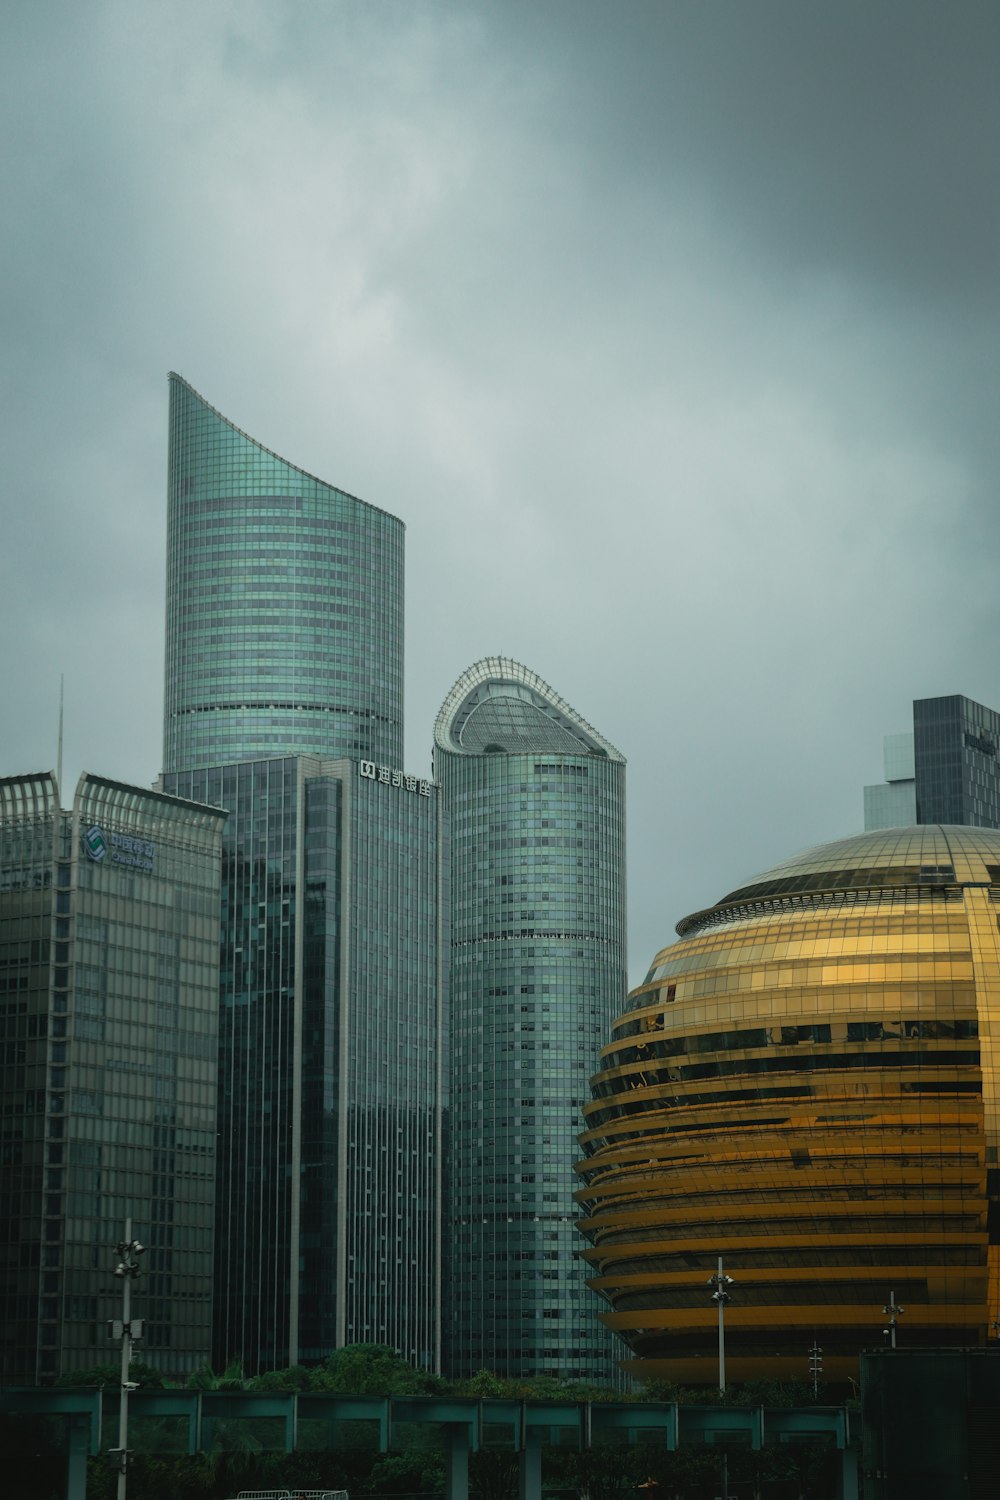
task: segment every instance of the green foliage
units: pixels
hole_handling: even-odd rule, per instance
[[[119,1387],[121,1379],[121,1366],[119,1362],[108,1362],[85,1368],[74,1369],[60,1376],[55,1383],[61,1387]],[[133,1361],[129,1367],[129,1378],[142,1387],[151,1388],[164,1388],[164,1382],[161,1372],[154,1367],[139,1361]]]
[[[650,1477],[651,1462],[654,1467],[659,1454],[655,1451],[652,1460],[646,1450],[611,1444],[602,1444],[588,1451],[556,1450],[549,1454],[544,1476],[553,1487],[574,1490],[581,1500],[624,1500],[635,1495],[636,1489]]]
[[[207,1362],[197,1367],[188,1377],[186,1384],[187,1389],[208,1391],[215,1390],[244,1390],[249,1388],[249,1384],[244,1375],[242,1363],[237,1360],[231,1362],[221,1374],[216,1374]]]
[[[418,1395],[439,1393],[446,1388],[440,1379],[412,1366],[389,1346],[373,1344],[355,1344],[346,1346],[334,1352],[323,1365],[311,1373],[310,1390],[350,1394],[395,1395]]]
[[[620,1393],[608,1388],[585,1382],[563,1382],[552,1377],[541,1376],[528,1379],[506,1380],[486,1370],[481,1370],[468,1380],[442,1384],[446,1393],[458,1396],[470,1396],[482,1399],[535,1400],[558,1400],[572,1402],[595,1401],[614,1401],[621,1398]]]
[[[470,1455],[469,1470],[470,1493],[482,1500],[516,1500],[518,1492],[518,1465],[517,1456],[508,1450],[484,1449]]]
[[[281,1451],[280,1418],[212,1420],[211,1451],[193,1456],[179,1451],[183,1419],[137,1417],[131,1429],[130,1494],[150,1500],[224,1500],[244,1489],[345,1489],[354,1497],[444,1494],[445,1464],[442,1433],[416,1424],[395,1423],[393,1452],[378,1453],[374,1422],[337,1421],[335,1450],[325,1449],[331,1435],[327,1417],[300,1417],[300,1448],[293,1453]],[[624,1393],[585,1383],[563,1383],[553,1379],[505,1380],[484,1369],[467,1381],[448,1383],[410,1365],[387,1345],[353,1345],[337,1351],[316,1368],[293,1367],[247,1378],[238,1361],[218,1375],[206,1364],[193,1372],[186,1383],[189,1390],[401,1396],[448,1395],[507,1400],[616,1401]],[[572,1500],[664,1500],[679,1494],[690,1497],[718,1494],[722,1451],[717,1447],[686,1447],[673,1454],[657,1442],[632,1447],[609,1441],[583,1453],[566,1447],[543,1451],[543,1482],[546,1492]],[[727,1451],[731,1492],[746,1497],[775,1493],[827,1500],[836,1493],[837,1453],[821,1443],[787,1443],[756,1452],[738,1446]],[[812,1405],[830,1399],[825,1390],[815,1396],[810,1382],[760,1382],[731,1386],[723,1399],[714,1386],[683,1387],[652,1379],[623,1399],[693,1404],[784,1407]],[[470,1487],[475,1500],[517,1500],[519,1456],[509,1447],[488,1447],[470,1455]],[[13,1454],[24,1448],[23,1471],[15,1460],[18,1500],[60,1500],[64,1457],[45,1468],[32,1454],[39,1446],[26,1427],[11,1446]],[[105,1456],[88,1463],[88,1500],[115,1500],[116,1476]],[[111,1362],[66,1374],[58,1384],[117,1387],[121,1367]],[[132,1364],[132,1373],[142,1386],[162,1387],[162,1375],[150,1366]],[[52,1488],[57,1469],[61,1485]]]
[[[307,1391],[313,1388],[312,1382],[313,1372],[308,1368],[301,1366],[294,1366],[290,1368],[263,1373],[246,1381],[246,1388],[251,1391],[285,1393],[291,1393]]]
[[[668,1381],[652,1378],[645,1381],[632,1399],[687,1405],[766,1406],[777,1408],[803,1407],[830,1403],[829,1393],[821,1386],[815,1394],[810,1380],[773,1381],[769,1380],[730,1384],[723,1395],[714,1384],[684,1387]]]
[[[415,1449],[378,1455],[364,1483],[364,1492],[374,1495],[442,1494],[445,1486],[445,1464],[442,1456],[436,1448],[423,1445]]]

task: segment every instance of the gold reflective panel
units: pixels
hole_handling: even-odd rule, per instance
[[[996,1337],[1000,1306],[1000,830],[923,826],[882,830],[813,849],[749,881],[714,906],[679,923],[680,940],[660,952],[613,1029],[586,1111],[578,1199],[594,1288],[610,1305],[603,1318],[632,1348],[632,1371],[687,1383],[717,1380],[718,1313],[708,1283],[720,1255],[734,1282],[725,1315],[728,1378],[807,1378],[809,1345],[822,1346],[824,1379],[857,1376],[859,1350],[885,1344],[885,1303],[902,1306],[895,1335],[900,1346],[976,1345]]]

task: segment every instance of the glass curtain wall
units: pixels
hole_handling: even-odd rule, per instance
[[[587,1290],[575,1252],[573,1186],[575,1138],[600,1040],[625,998],[624,765],[621,755],[533,673],[516,662],[494,658],[477,664],[459,680],[437,718],[434,761],[451,830],[450,1082],[448,1132],[446,1369],[455,1377],[486,1368],[506,1377],[548,1375],[563,1379],[609,1379],[613,1341],[598,1322],[599,1301]]]
[[[163,778],[168,786],[216,801],[229,810],[224,839],[221,1011],[219,1060],[220,1162],[216,1247],[215,1361],[219,1368],[238,1357],[249,1372],[322,1360],[343,1343],[383,1341],[429,1369],[439,1362],[440,1155],[443,974],[441,968],[441,829],[436,787],[371,763],[297,758],[237,765]]]
[[[164,770],[175,771],[297,754],[374,758],[400,764],[402,749],[404,527],[398,519],[311,476],[263,447],[220,415],[179,376],[170,375]]]
[[[148,1246],[140,1288],[146,1329],[141,1356],[170,1374],[183,1375],[210,1354],[212,1228],[215,1196],[219,873],[222,819],[218,811],[92,776],[81,777],[72,814],[60,810],[54,778],[43,776],[0,782],[0,1000],[5,1042],[2,1178],[10,1212],[2,1218],[7,1239],[0,1249],[8,1294],[4,1311],[5,1374],[34,1383],[105,1359],[108,1319],[120,1314],[111,1271],[115,1246],[130,1215],[134,1234]]]

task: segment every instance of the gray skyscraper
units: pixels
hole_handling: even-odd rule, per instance
[[[886,784],[864,787],[865,831],[914,824],[933,824],[1000,827],[1000,714],[959,694],[913,701],[913,733],[885,737]]]
[[[301,472],[241,433],[172,375],[164,787],[226,808],[222,893],[222,962],[219,1063],[220,1153],[216,1256],[214,1357],[218,1365],[240,1357],[249,1371],[322,1359],[346,1341],[386,1342],[429,1368],[438,1363],[440,1335],[440,1165],[443,974],[442,833],[436,786],[401,770],[403,535],[400,521]]]
[[[166,1373],[183,1374],[210,1354],[212,1248],[215,1189],[221,815],[217,810],[89,775],[81,776],[72,810],[62,810],[55,777],[49,773],[0,779],[0,1193],[0,1345],[4,1383],[50,1382],[61,1373],[108,1359],[107,1319],[121,1314],[112,1274],[114,1249],[129,1215],[136,1235],[150,1247],[140,1291],[147,1332],[139,1354]]]
[[[218,1367],[238,1357],[250,1371],[321,1360],[346,1342],[385,1342],[429,1369],[439,1363],[440,1089],[443,990],[440,883],[442,841],[437,787],[387,766],[301,757],[239,764],[163,778],[171,788],[228,808],[224,845],[219,1098],[220,1175],[217,1223],[214,1351]]]
[[[436,720],[434,755],[451,837],[451,894],[449,1166],[446,1192],[449,1314],[446,1332],[446,1369],[457,1376],[486,1367],[508,1377],[606,1378],[612,1367],[612,1338],[598,1321],[599,1306],[575,1254],[575,1136],[603,1037],[624,1002],[626,990],[624,826],[625,765],[621,754],[540,678],[519,663],[496,656],[474,664],[452,688]]]

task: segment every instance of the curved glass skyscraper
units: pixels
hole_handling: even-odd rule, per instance
[[[222,867],[219,1021],[219,1157],[213,1350],[217,1368],[239,1358],[248,1372],[322,1360],[345,1342],[387,1342],[408,1358],[435,1369],[440,1357],[440,1181],[445,915],[441,904],[443,836],[437,788],[402,769],[403,523],[288,464],[234,428],[175,374],[171,378],[164,789],[226,809]]]
[[[476,663],[455,683],[435,722],[434,764],[451,830],[450,1091],[447,1199],[450,1320],[445,1329],[446,1367],[455,1376],[486,1368],[508,1377],[545,1374],[567,1379],[607,1377],[612,1345],[574,1253],[574,1137],[602,1036],[624,1004],[626,988],[624,870],[624,761],[621,754],[534,673],[510,659],[494,657]]]
[[[398,766],[402,760],[404,526],[397,518],[322,482],[261,446],[214,410],[180,376],[170,374],[170,398],[164,771],[175,772],[245,760],[300,754],[372,759]]]

